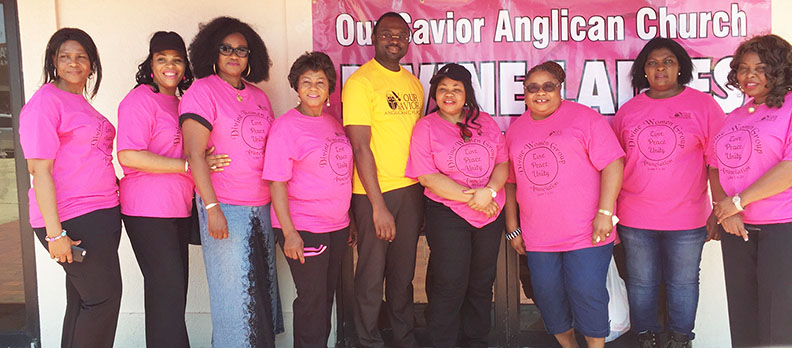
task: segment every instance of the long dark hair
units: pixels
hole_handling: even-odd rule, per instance
[[[135,75],[136,83],[135,87],[137,87],[144,84],[150,86],[154,92],[159,93],[159,89],[152,76],[153,72],[151,66],[154,52],[150,52],[146,59],[138,65],[138,70]],[[194,80],[194,77],[190,66],[190,62],[186,54],[183,55],[185,66],[184,78],[177,87],[177,95],[181,95],[187,90]],[[153,37],[167,32],[159,31],[153,35]],[[183,46],[180,51],[186,51]],[[172,33],[178,35],[178,34],[171,32]]]
[[[245,37],[250,51],[248,62],[249,71],[246,75],[242,76],[246,81],[256,83],[268,80],[271,61],[266,47],[260,36],[247,24],[235,18],[227,17],[218,17],[206,24],[202,24],[198,33],[194,38],[189,47],[189,57],[193,64],[193,72],[196,78],[202,78],[214,74],[214,66],[218,59],[219,53],[219,47],[226,36],[234,33],[238,33]]]
[[[80,44],[87,53],[91,67],[91,72],[89,76],[89,82],[92,76],[97,76],[90,93],[88,91],[88,83],[86,83],[84,93],[89,98],[93,98],[97,94],[102,78],[102,69],[100,60],[95,43],[89,35],[81,29],[73,28],[62,28],[54,33],[48,41],[45,52],[45,58],[43,72],[45,84],[54,82],[58,80],[55,62],[56,57],[61,46],[65,42],[71,40],[75,41]]]
[[[728,81],[727,86],[741,88],[737,79],[737,71],[742,60],[745,54],[752,52],[756,53],[765,65],[765,76],[768,84],[772,87],[765,103],[769,107],[782,107],[785,96],[792,88],[792,47],[787,41],[776,35],[770,35],[756,36],[740,44],[737,49],[730,64],[731,69],[727,76]]]
[[[472,86],[470,73],[462,66],[454,63],[450,63],[441,68],[436,75],[431,78],[429,96],[435,102],[435,106],[430,112],[437,112],[439,109],[436,98],[436,93],[439,84],[445,77],[462,83],[465,90],[465,118],[464,125],[471,128],[478,129],[482,126],[476,121],[480,114],[480,107],[476,100],[474,91]],[[450,71],[452,73],[444,73]],[[465,71],[460,73],[463,69]]]

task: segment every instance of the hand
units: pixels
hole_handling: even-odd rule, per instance
[[[304,243],[302,239],[297,231],[288,232],[284,231],[284,239],[283,250],[286,257],[296,260],[299,260],[302,265],[305,261],[304,254]]]
[[[709,216],[706,223],[707,238],[706,241],[715,240],[720,240],[720,227],[717,223],[717,218],[713,211]]]
[[[593,221],[593,226],[592,241],[595,245],[606,240],[610,235],[613,228],[613,222],[612,217],[603,214],[597,213]]]
[[[720,224],[727,218],[734,215],[740,213],[732,200],[732,197],[727,197],[722,200],[717,202],[713,208],[713,212],[716,216],[719,224]]]
[[[521,235],[519,235],[514,238],[508,241],[513,249],[520,255],[525,255],[526,253],[526,249]]]
[[[492,196],[492,192],[489,188],[485,187],[484,188],[470,189],[464,190],[463,193],[468,194],[473,194],[472,198],[467,202],[467,205],[474,210],[483,211],[489,204],[493,200]]]
[[[212,172],[220,172],[224,170],[223,167],[230,165],[231,160],[227,154],[218,154],[216,155],[212,154],[215,148],[216,147],[211,147],[210,149],[206,150],[205,155],[205,159],[209,167]]]
[[[63,262],[72,263],[73,259],[71,249],[71,245],[79,245],[82,241],[75,241],[71,240],[68,236],[64,236],[53,242],[48,242],[48,248],[50,255],[51,259],[57,259],[57,262]]]
[[[227,223],[227,221],[219,205],[208,210],[209,235],[214,238],[220,240],[228,238],[229,234]]]
[[[481,212],[487,215],[488,218],[490,218],[497,215],[500,207],[499,207],[498,203],[493,200],[484,208]]]
[[[742,219],[741,215],[737,214],[729,217],[722,221],[721,225],[727,233],[737,235],[742,237],[745,242],[749,240],[748,232],[745,227]]]
[[[347,244],[351,247],[355,247],[356,246],[358,241],[358,237],[357,228],[350,228],[349,233]]]
[[[391,242],[395,239],[396,234],[394,218],[386,206],[383,206],[373,209],[373,221],[375,226],[376,234],[377,238]]]

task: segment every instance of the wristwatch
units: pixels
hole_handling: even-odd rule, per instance
[[[488,188],[491,192],[491,196],[493,199],[497,197],[497,191],[492,188],[493,187],[487,186],[485,187]]]
[[[737,208],[738,212],[740,212],[744,211],[744,208],[741,203],[741,198],[739,194],[736,194],[736,195],[732,197],[732,201],[736,208]]]

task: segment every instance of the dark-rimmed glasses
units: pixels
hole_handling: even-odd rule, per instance
[[[532,83],[527,85],[524,85],[524,88],[525,92],[530,93],[535,93],[539,92],[540,89],[548,93],[550,93],[556,90],[556,88],[560,87],[560,84],[551,82],[546,82],[540,86],[540,85],[536,83]]]
[[[235,48],[225,44],[221,44],[219,47],[219,52],[221,55],[228,56],[235,54],[240,58],[244,58],[248,57],[250,53],[250,49],[246,47],[242,46]]]
[[[469,128],[467,124],[461,122],[457,122],[456,124],[460,129],[460,135],[462,139],[466,142],[468,142],[472,136],[473,134],[471,130]]]

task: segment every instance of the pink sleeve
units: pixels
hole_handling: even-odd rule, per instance
[[[509,170],[509,175],[508,175],[506,183],[515,184],[516,184],[516,178],[514,168],[514,163],[510,162],[508,166]],[[507,156],[507,160],[509,160],[510,159],[508,155],[509,145],[508,136],[509,134],[507,129],[507,133],[505,138],[504,136],[504,151],[506,152]]]
[[[292,152],[296,146],[290,145],[293,141],[288,124],[288,119],[280,118],[274,122],[270,130],[266,144],[263,168],[261,178],[265,180],[285,182],[292,178],[294,160],[295,156]]]
[[[148,101],[137,98],[130,99],[129,96],[120,103],[118,110],[117,152],[124,150],[144,150],[148,149],[154,129],[154,111],[150,110]]]
[[[420,176],[439,172],[434,162],[431,150],[431,134],[428,122],[423,119],[418,122],[414,128],[411,139],[409,156],[405,172],[405,176],[416,179]]]
[[[495,162],[496,164],[505,162],[509,160],[507,151],[506,146],[506,141],[505,137],[497,124],[494,119],[490,117],[489,119],[491,124],[492,124],[493,130],[498,132],[497,139]]]
[[[194,119],[212,131],[214,121],[216,118],[216,110],[213,99],[209,90],[209,86],[203,80],[199,80],[188,89],[182,97],[179,105],[180,125],[187,119]]]
[[[25,105],[20,115],[20,124],[19,128],[20,140],[24,155],[26,159],[54,159],[60,146],[60,141],[58,133],[61,116],[55,103],[54,96],[45,96],[42,98],[37,98]]]
[[[612,129],[605,118],[598,114],[590,116],[592,117],[587,141],[589,158],[594,167],[599,171],[603,169],[616,159],[625,156],[624,152]]]
[[[621,138],[621,132],[622,120],[624,116],[625,112],[623,107],[617,111],[610,124],[612,129],[620,144],[624,147],[624,144],[621,143],[622,139]]]
[[[704,152],[705,164],[711,167],[717,167],[717,158],[714,152],[714,141],[716,136],[720,131],[724,124],[726,116],[722,109],[712,97],[707,96],[708,100],[707,120],[706,139]]]

